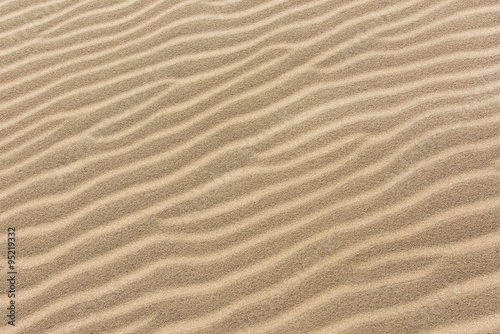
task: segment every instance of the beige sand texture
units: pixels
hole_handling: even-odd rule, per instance
[[[163,334],[334,334],[499,334],[500,329],[500,0],[0,0],[0,163],[1,333]],[[16,326],[8,325],[7,228],[16,227]]]

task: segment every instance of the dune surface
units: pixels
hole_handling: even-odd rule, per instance
[[[0,212],[2,261],[0,333],[235,334],[323,334],[500,333],[500,1],[494,0],[5,0],[0,2]],[[9,316],[11,301],[15,301],[14,324]],[[14,263],[7,262],[10,248],[15,249]]]

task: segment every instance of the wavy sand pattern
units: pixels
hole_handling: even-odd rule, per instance
[[[7,227],[17,227],[18,274],[16,327],[9,326],[3,311],[0,333],[192,333],[355,334],[458,333],[500,334],[500,1],[490,0],[6,0],[0,2],[0,183],[1,249],[7,249]],[[6,259],[2,254],[2,287],[6,287]],[[9,304],[4,288],[0,298],[2,311]]]

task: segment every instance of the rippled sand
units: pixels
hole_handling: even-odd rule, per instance
[[[496,334],[500,333],[500,2],[496,0],[224,0],[0,0],[0,212],[2,260],[1,333],[150,334],[154,333],[379,334]],[[7,324],[7,227],[16,227],[16,327]]]

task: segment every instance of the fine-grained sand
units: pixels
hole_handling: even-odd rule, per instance
[[[204,333],[329,334],[500,334],[500,0],[0,0],[0,183],[1,333],[164,334]],[[7,258],[9,245],[15,248],[15,297],[11,297]],[[15,300],[15,326],[8,325],[10,300]],[[15,245],[8,244],[8,228],[15,228]]]

